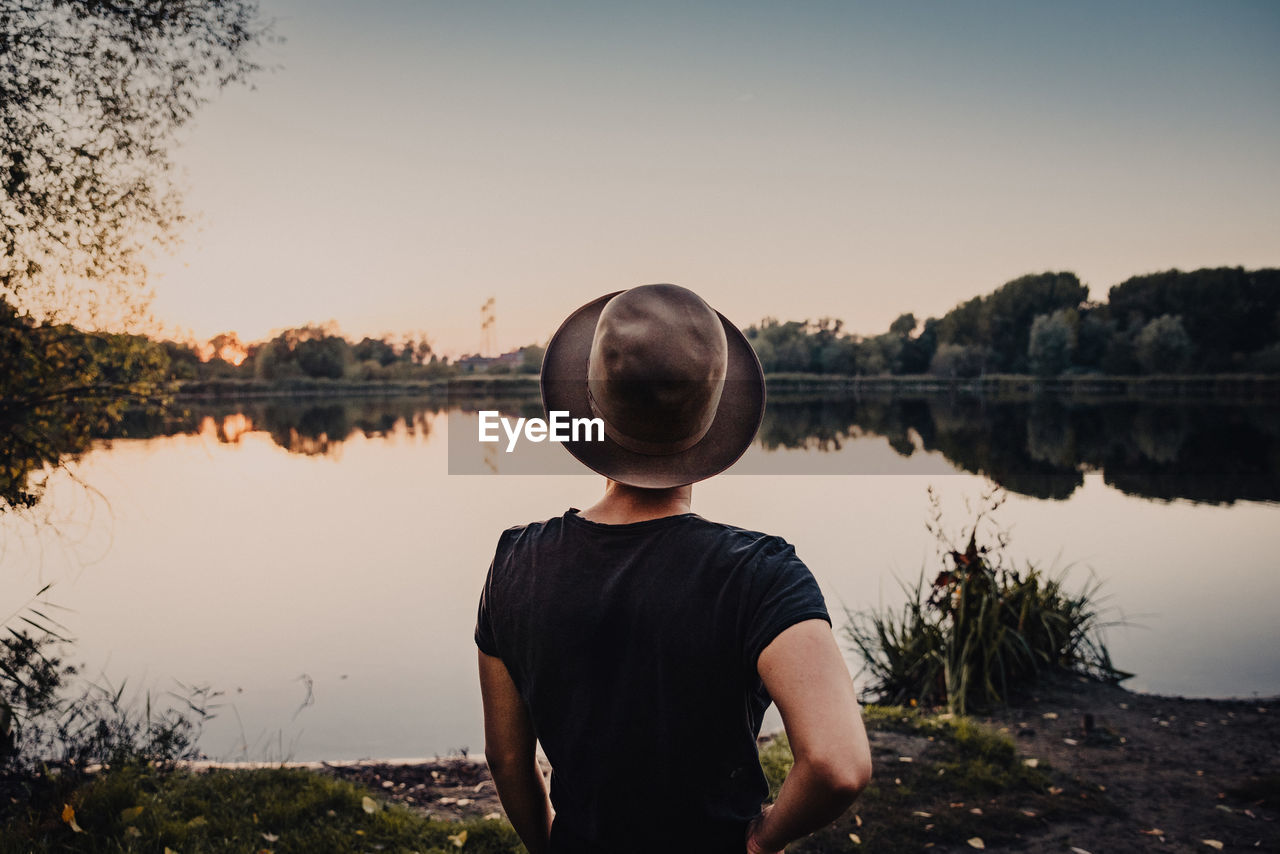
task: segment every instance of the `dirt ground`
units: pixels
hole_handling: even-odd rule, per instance
[[[1202,852],[1245,849],[1280,852],[1280,700],[1199,700],[1131,693],[1116,686],[1067,678],[1045,684],[1025,703],[981,720],[1015,738],[1021,755],[1051,768],[1055,777],[1096,792],[1097,810],[1079,810],[1000,850],[1102,854],[1109,852]],[[331,773],[382,791],[384,796],[443,818],[478,817],[501,818],[504,814],[482,760],[454,758],[418,765],[359,764],[326,766]],[[900,737],[891,732],[870,732],[876,754],[901,753]],[[950,850],[971,851],[963,842]]]
[[[1032,852],[1071,851],[1071,846],[1091,852],[1253,850],[1280,852],[1280,700],[1202,700],[1131,693],[1113,685],[1068,679],[1045,685],[1028,702],[986,720],[1014,736],[1022,754],[1048,762],[1057,772],[1098,788],[1110,810],[1052,826],[1021,850]]]

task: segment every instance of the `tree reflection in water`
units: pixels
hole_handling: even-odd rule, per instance
[[[774,397],[769,403],[757,441],[763,451],[796,450],[836,454],[861,437],[882,437],[903,459],[921,453],[939,453],[958,471],[986,475],[1011,491],[1040,498],[1065,499],[1082,485],[1085,473],[1102,472],[1106,483],[1131,495],[1224,504],[1239,500],[1280,501],[1280,407],[1270,403],[1099,401],[1082,402],[1050,395],[1007,400],[945,395],[884,397]],[[195,405],[163,415],[129,416],[112,433],[120,438],[199,433],[210,428],[219,442],[236,442],[247,432],[266,432],[275,444],[291,453],[333,456],[350,437],[428,436],[431,417],[449,407],[444,402],[419,398],[248,401]],[[537,399],[524,398],[475,400],[463,405],[463,410],[496,409],[511,417],[543,415]]]

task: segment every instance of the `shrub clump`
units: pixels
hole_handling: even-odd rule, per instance
[[[1132,675],[1115,668],[1100,635],[1102,624],[1098,608],[1099,582],[1093,581],[1076,594],[1066,591],[1063,574],[1051,575],[1029,563],[1020,571],[1005,563],[1008,534],[996,529],[993,544],[978,544],[979,531],[1005,499],[998,489],[983,496],[983,505],[970,528],[962,533],[963,548],[956,548],[942,526],[939,499],[930,487],[931,521],[927,527],[937,538],[943,567],[927,587],[923,573],[912,586],[904,586],[908,599],[900,612],[884,609],[848,613],[845,635],[864,660],[864,670],[872,678],[867,690],[884,703],[944,706],[958,714],[1003,705],[1045,671],[1069,671],[1108,681],[1120,681]]]

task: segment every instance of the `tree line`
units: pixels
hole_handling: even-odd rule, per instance
[[[1071,272],[1049,272],[1020,277],[987,294],[962,302],[940,317],[919,321],[913,313],[901,314],[882,335],[863,336],[846,333],[840,320],[784,321],[769,318],[744,330],[767,373],[796,372],[845,375],[928,374],[950,378],[1006,373],[1051,376],[1077,374],[1280,373],[1280,270],[1236,267],[1164,272],[1132,277],[1109,289],[1107,302],[1090,301],[1087,287]]]

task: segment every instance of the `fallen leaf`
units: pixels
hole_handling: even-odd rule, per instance
[[[1064,790],[1062,788],[1054,786],[1050,786],[1048,790],[1050,795],[1057,795],[1061,794]]]
[[[166,846],[164,850],[164,854],[177,854],[177,852],[173,851],[173,850]]]
[[[264,832],[260,834],[265,841],[270,842],[274,842],[278,841],[279,837],[278,835]]]
[[[1164,832],[1158,828],[1150,828],[1152,829],[1142,830],[1139,832],[1144,835],[1155,836],[1163,836]]]
[[[985,849],[985,845],[982,839],[978,837],[974,837],[967,840],[967,844],[971,847],[980,850]]]
[[[1205,839],[1201,841],[1206,845],[1216,850],[1223,850],[1224,844],[1220,841],[1212,839]]]
[[[909,763],[913,762],[912,757],[906,756],[899,756],[898,761],[902,763]]]
[[[1058,718],[1058,714],[1054,712],[1047,712],[1042,715],[1043,719],[1050,720],[1054,720]]]
[[[120,818],[122,822],[127,824],[132,822],[138,818],[144,810],[143,806],[139,805],[123,809],[120,814]]]
[[[862,820],[860,815],[855,815],[855,825],[860,828],[862,825]]]
[[[930,813],[923,811],[913,811],[912,815],[919,817],[928,818],[932,817]]]
[[[1234,814],[1234,810],[1232,808],[1222,804],[1215,805],[1215,809],[1225,812],[1229,814]]]
[[[486,820],[501,820],[502,816],[496,812],[491,812],[482,817]]]
[[[970,813],[976,815],[983,815],[981,808],[974,807],[970,809]]]
[[[1024,809],[1020,811],[1024,816],[1032,818],[1036,817],[1037,813],[1033,810]]]
[[[1074,739],[1068,738],[1063,738],[1064,743],[1070,746],[1078,746],[1078,741]]]
[[[857,845],[861,845],[861,840],[859,836],[855,833],[850,833],[849,838],[853,844]]]
[[[458,834],[449,836],[447,838],[456,848],[461,848],[466,844],[468,832],[465,830],[461,830]]]
[[[68,825],[73,832],[78,833],[84,833],[83,829],[76,822],[74,810],[69,804],[64,804],[61,816],[62,821]]]
[[[191,819],[187,823],[187,828],[192,829],[202,827],[208,824],[207,818],[202,815],[201,816],[197,816]]]
[[[1023,764],[1027,767],[1032,768],[1038,767],[1038,758],[1029,758],[1025,759]]]
[[[373,814],[377,812],[378,806],[376,802],[371,798],[365,795],[362,799],[362,807],[364,811],[369,814]]]
[[[1079,847],[1071,846],[1069,850],[1075,854],[1092,854],[1088,851]]]
[[[457,800],[456,804],[460,807],[468,806],[473,803],[473,800],[468,798],[462,798]]]

